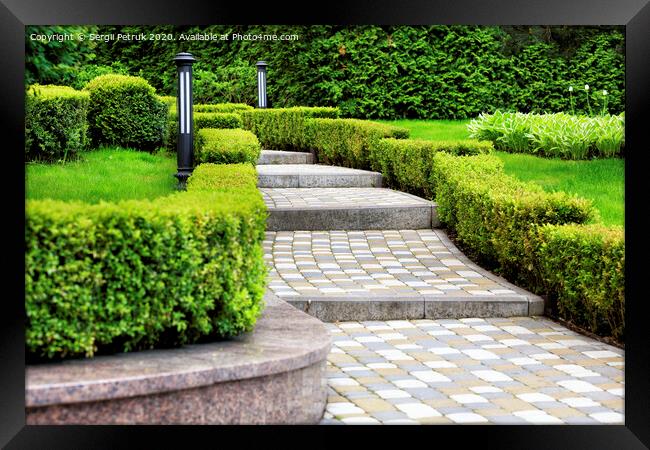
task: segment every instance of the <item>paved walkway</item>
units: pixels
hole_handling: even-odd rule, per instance
[[[266,152],[258,167],[259,185],[271,213],[268,231],[265,238],[265,258],[270,267],[269,289],[281,298],[326,321],[335,342],[328,358],[329,399],[323,424],[437,424],[623,424],[623,351],[583,336],[537,315],[544,311],[541,299],[480,268],[463,255],[450,241],[444,231],[437,229],[436,204],[381,187],[381,174],[346,169],[304,165],[311,160],[300,154]]]
[[[265,256],[270,266],[270,289],[278,296],[284,298],[304,294],[323,296],[366,296],[378,293],[384,296],[408,296],[427,295],[450,296],[470,295],[477,296],[516,295],[515,291],[487,273],[465,258],[459,258],[460,253],[441,230],[379,230],[377,231],[267,232],[265,243]]]
[[[335,341],[328,360],[329,400],[322,424],[615,424],[623,424],[624,386],[623,351],[573,332],[545,318],[518,318],[460,319],[371,322],[347,322],[327,325]]]

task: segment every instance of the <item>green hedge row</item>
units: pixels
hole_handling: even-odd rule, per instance
[[[89,132],[93,146],[112,145],[137,148],[141,150],[153,150],[163,145],[167,126],[168,105],[156,95],[155,90],[147,81],[140,77],[110,74],[97,77],[90,81],[84,89],[90,93],[89,124]]]
[[[454,231],[459,242],[491,267],[497,267],[508,279],[556,302],[560,316],[600,334],[609,334],[619,339],[623,336],[624,282],[624,241],[622,231],[606,229],[599,225],[584,225],[598,217],[589,201],[561,193],[547,193],[535,185],[521,182],[504,174],[501,161],[490,155],[468,156],[454,156],[438,151],[433,158],[432,184],[434,183],[439,217],[442,223]]]
[[[258,137],[264,148],[276,150],[303,151],[308,147],[305,138],[305,121],[309,118],[337,118],[339,114],[338,109],[326,107],[291,107],[293,108],[263,109],[257,109],[240,112],[244,124],[244,128],[251,131]]]
[[[73,158],[86,148],[88,144],[87,133],[87,115],[90,99],[87,92],[78,91],[68,87],[51,85],[47,86],[34,85],[29,88],[26,94],[25,113],[25,161],[65,161]]]
[[[222,164],[243,163],[249,163],[255,165],[259,158],[261,151],[261,146],[259,141],[255,135],[249,131],[241,129],[219,129],[206,128],[198,130],[196,134],[195,153],[195,164],[208,163],[218,163]]]
[[[239,114],[233,113],[205,112],[194,112],[193,117],[195,136],[194,148],[197,148],[197,135],[198,130],[205,128],[222,129],[230,129],[243,128],[243,123]],[[171,111],[168,116],[166,139],[166,147],[172,151],[176,150],[178,130],[178,115],[176,111]]]
[[[623,152],[624,142],[624,115],[614,116],[609,115],[596,117],[576,116],[563,113],[551,114],[530,114],[503,112],[498,111],[493,114],[482,114],[468,124],[470,136],[477,139],[492,141],[497,149],[515,153],[529,153],[547,157],[558,157],[566,159],[609,158],[618,156]]]
[[[266,272],[262,246],[265,231],[266,209],[251,172],[254,168],[237,166],[219,168],[207,185],[199,180],[208,169],[196,168],[197,180],[190,179],[188,190],[150,201],[127,201],[92,205],[80,202],[65,202],[49,200],[28,201],[26,205],[26,346],[30,358],[88,357],[95,354],[172,346],[234,335],[251,330],[261,310]]]
[[[617,339],[623,340],[625,320],[625,241],[622,227],[607,228],[600,225],[577,226],[573,225],[556,226],[545,225],[537,228],[536,239],[536,258],[545,283],[545,290],[551,294],[551,301],[557,305],[558,314],[563,318],[582,325],[599,335],[611,335]]]
[[[251,106],[243,103],[220,103],[216,104],[195,104],[193,108],[195,112],[207,112],[230,113],[240,113],[243,111],[251,111],[255,109]]]
[[[433,198],[435,190],[432,184],[431,173],[433,166],[433,158],[436,153],[441,151],[456,155],[472,155],[490,153],[493,148],[491,142],[474,140],[436,141],[387,138],[378,140],[370,146],[369,159],[371,169],[382,173],[383,178],[382,182],[393,188],[427,198]]]
[[[318,160],[329,164],[339,165],[356,168],[365,168],[369,166],[369,158],[372,146],[380,139],[389,137],[406,139],[409,135],[408,129],[385,124],[357,119],[308,119],[305,123],[305,137],[307,145],[311,148],[316,150],[316,156]]]

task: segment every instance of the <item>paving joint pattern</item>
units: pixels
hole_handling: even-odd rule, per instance
[[[265,257],[270,268],[269,288],[279,297],[324,321],[434,318],[459,316],[470,317],[475,314],[485,317],[494,316],[534,315],[543,313],[543,300],[536,296],[479,267],[463,255],[442,230],[418,230],[322,231],[305,231],[267,232],[264,243]]]
[[[512,317],[508,318],[488,318],[343,322],[326,324],[333,338],[333,346],[327,365],[329,392],[328,403],[322,424],[624,424],[624,354],[622,350],[583,336],[545,318],[535,317]]]

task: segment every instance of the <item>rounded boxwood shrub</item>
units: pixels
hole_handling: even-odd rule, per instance
[[[47,161],[68,160],[74,157],[87,146],[87,114],[89,102],[88,92],[78,91],[70,87],[50,85],[45,86],[35,85],[29,88],[26,94],[25,139],[25,161]]]
[[[110,145],[116,145],[136,148],[142,150],[152,150],[162,145],[166,133],[168,105],[157,96],[154,89],[147,81],[140,77],[111,74],[97,77],[88,83],[84,89],[90,93],[89,120],[89,130],[93,146]]]
[[[259,158],[261,151],[261,145],[258,139],[252,132],[241,129],[219,129],[205,128],[197,131],[196,136],[195,162],[198,164],[203,163],[247,163],[256,164]]]

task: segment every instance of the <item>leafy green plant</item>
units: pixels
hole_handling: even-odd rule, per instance
[[[87,84],[84,89],[90,93],[89,120],[89,132],[94,146],[109,145],[115,145],[138,148],[144,150],[153,150],[163,144],[167,127],[168,107],[156,94],[154,89],[144,78],[122,75],[104,75],[95,78]]]
[[[87,115],[89,104],[89,97],[88,93],[75,90],[69,87],[49,85],[45,86],[34,85],[27,90],[25,100],[25,161],[65,161],[76,158],[78,154],[88,146],[87,132],[88,128]]]
[[[249,131],[241,129],[217,129],[205,128],[197,131],[198,144],[195,153],[195,159],[196,163],[222,163],[229,164],[246,162],[253,165],[257,163],[261,150],[261,146],[259,141],[255,135]]]
[[[613,157],[620,154],[624,145],[624,124],[622,116],[602,116],[592,117],[568,115],[564,113],[548,114],[529,114],[502,112],[498,111],[493,114],[482,114],[468,124],[470,136],[477,139],[484,139],[492,141],[497,149],[512,152],[530,153],[548,157],[558,157],[566,159],[585,159],[593,157]]]

